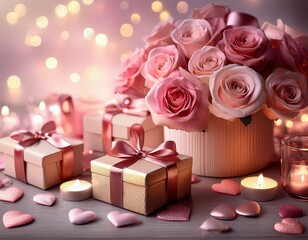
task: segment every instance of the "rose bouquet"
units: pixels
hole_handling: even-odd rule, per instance
[[[199,132],[207,129],[210,115],[230,121],[239,118],[246,126],[253,120],[254,114],[261,111],[270,119],[291,119],[297,116],[308,104],[308,38],[298,30],[290,27],[278,19],[277,26],[265,22],[261,28],[257,18],[246,13],[232,12],[228,6],[216,4],[210,4],[198,9],[194,9],[189,18],[176,22],[172,19],[157,24],[145,39],[145,48],[138,48],[123,64],[123,69],[115,83],[115,92],[127,95],[133,98],[144,98],[155,124],[190,132]]]

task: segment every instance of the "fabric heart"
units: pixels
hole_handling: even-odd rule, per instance
[[[122,213],[118,211],[112,211],[108,213],[107,217],[108,219],[114,226],[119,227],[130,225],[134,224],[138,222],[138,219],[136,215],[131,213]]]
[[[69,219],[71,223],[79,225],[81,224],[85,224],[92,221],[96,219],[96,215],[95,212],[91,211],[83,211],[80,209],[76,208],[69,210]]]
[[[0,191],[0,200],[10,202],[15,202],[20,199],[23,195],[23,190],[17,187],[10,187],[8,188]]]
[[[233,180],[229,179],[225,179],[218,183],[212,185],[212,190],[216,192],[231,195],[238,195],[240,192],[240,183],[237,182]]]
[[[211,217],[209,218],[203,222],[203,223],[200,227],[200,229],[207,231],[216,232],[226,232],[230,230],[231,228],[227,225],[220,221],[214,218]]]
[[[198,183],[201,181],[200,178],[199,179],[196,175],[192,175],[191,180],[192,185],[193,184]]]
[[[11,179],[7,178],[2,178],[4,179],[0,179],[0,188],[10,186],[14,183],[13,182]]]
[[[259,215],[261,210],[261,208],[259,204],[257,202],[253,201],[247,201],[243,203],[236,208],[236,213],[243,216],[250,217],[254,217]]]
[[[56,197],[51,193],[39,193],[41,194],[37,194],[33,197],[33,201],[38,204],[47,206],[51,206],[55,201]]]
[[[300,208],[294,205],[288,204],[282,205],[279,212],[279,216],[283,218],[295,218],[302,217],[303,215],[303,210]]]
[[[3,218],[3,223],[6,228],[11,228],[20,226],[28,224],[32,222],[33,222],[34,219],[32,215],[31,214],[27,214],[20,211],[14,210],[10,211],[8,211],[4,213]]]
[[[158,213],[157,216],[158,219],[166,221],[189,221],[190,218],[191,208],[187,206],[176,204],[168,206],[165,210],[164,210]]]
[[[297,220],[293,218],[284,218],[281,222],[277,222],[274,226],[274,229],[278,232],[286,234],[290,234],[299,235],[303,233],[304,231],[304,226]]]
[[[233,207],[229,204],[220,204],[211,211],[210,215],[216,218],[226,220],[232,220],[236,218],[236,213]]]

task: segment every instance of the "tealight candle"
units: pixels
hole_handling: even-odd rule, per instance
[[[256,176],[244,178],[241,182],[241,196],[246,199],[250,200],[259,201],[268,201],[276,197],[278,190],[278,183],[274,180],[270,178],[264,177],[261,173],[258,177]]]
[[[68,201],[79,201],[87,199],[91,197],[92,195],[92,184],[86,181],[77,179],[78,180],[74,180],[62,183],[60,186],[60,190],[61,198]]]
[[[300,165],[293,165],[291,168],[289,175],[286,180],[286,184],[285,188],[288,193],[295,196],[299,196],[303,198],[308,198],[308,166]]]

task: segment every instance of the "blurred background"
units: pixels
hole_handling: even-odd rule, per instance
[[[42,101],[50,92],[67,93],[77,98],[107,100],[113,98],[113,87],[114,81],[120,71],[122,61],[137,47],[144,47],[143,37],[147,35],[158,21],[171,17],[179,20],[188,17],[193,9],[202,7],[206,4],[213,2],[226,4],[234,11],[243,11],[254,15],[259,19],[261,26],[265,20],[275,25],[278,18],[282,18],[288,25],[296,27],[307,33],[308,31],[307,16],[308,0],[222,0],[218,1],[198,0],[185,1],[173,0],[163,0],[159,1],[147,0],[56,0],[50,1],[28,0],[1,0],[0,5],[0,30],[1,34],[0,47],[0,107],[5,104],[11,107]]]

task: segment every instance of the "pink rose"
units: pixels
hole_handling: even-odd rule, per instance
[[[236,27],[225,30],[223,34],[223,39],[219,42],[219,46],[226,56],[229,62],[248,66],[261,73],[265,71],[269,64],[272,58],[272,52],[271,47],[263,31],[260,29],[253,26],[243,26],[241,27]]]
[[[208,83],[210,77],[212,73],[225,65],[226,61],[226,59],[224,53],[220,50],[218,48],[209,46],[206,46],[200,49],[195,52],[194,52],[188,63],[188,70],[194,75],[204,82]]]
[[[185,19],[179,26],[175,28],[171,34],[173,41],[177,44],[178,48],[186,57],[190,58],[195,51],[200,49],[206,45],[214,45],[213,40],[213,31],[211,26],[208,21],[201,19]]]
[[[146,80],[145,85],[150,88],[160,79],[168,77],[181,66],[183,67],[186,66],[186,59],[178,50],[174,45],[168,45],[168,46],[153,48],[149,53],[147,61],[143,63],[139,71]]]
[[[307,38],[301,37],[299,38],[298,34],[296,35],[295,31],[291,31],[290,27],[286,27],[283,23],[278,21],[278,27],[275,26],[269,23],[265,23],[262,27],[267,37],[270,41],[272,45],[276,55],[275,59],[279,60],[276,65],[279,67],[286,68],[292,71],[296,72],[300,72],[308,78],[308,49],[304,47],[307,46]],[[293,39],[286,31],[292,34],[295,38]]]
[[[122,67],[122,71],[119,75],[115,82],[115,88],[114,92],[117,93],[125,94],[136,97],[144,97],[146,93],[144,85],[145,84],[145,80],[139,71],[140,66],[146,61],[147,55],[144,49],[136,49],[134,53],[124,61]]]
[[[194,8],[192,14],[190,18],[197,19],[204,19],[221,18],[226,19],[227,16],[230,12],[230,8],[227,6],[220,4],[215,4],[211,3],[213,4],[208,4],[201,8]]]
[[[158,82],[151,88],[146,97],[146,104],[150,111],[154,123],[158,125],[164,125],[170,128],[183,130],[186,131],[201,131],[206,129],[207,127],[209,115],[208,106],[208,87],[198,79],[191,74],[180,68],[180,75],[182,76],[165,78]]]
[[[162,21],[156,24],[150,34],[146,37],[145,36],[145,40],[149,46],[154,46],[169,45],[173,44],[172,38],[171,37],[171,33],[174,29],[175,28],[173,19],[171,18],[165,21]]]
[[[297,116],[300,110],[304,109],[308,104],[308,94],[307,79],[301,74],[297,72],[292,72],[288,70],[284,69],[277,69],[268,77],[265,83],[265,87],[267,94],[267,103],[271,111],[265,112],[267,116],[271,119],[281,118],[284,119],[291,119]]]
[[[258,111],[265,101],[265,94],[263,90],[263,83],[264,81],[261,75],[260,75],[251,68],[234,64],[230,64],[223,67],[213,73],[210,79],[209,86],[212,97],[212,104],[209,108],[211,113],[216,116],[227,120],[246,117]]]

